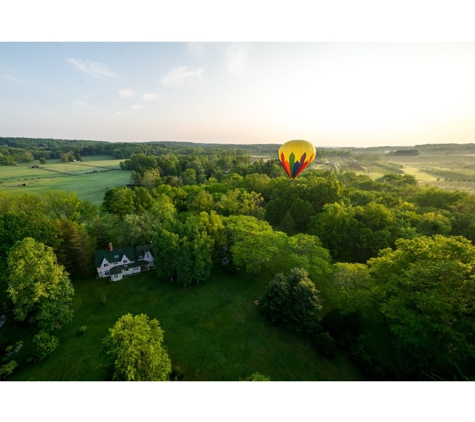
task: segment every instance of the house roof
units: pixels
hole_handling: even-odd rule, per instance
[[[149,244],[144,244],[146,245],[142,245],[136,246],[136,253],[137,257],[141,256],[145,256],[145,255],[146,252],[150,252],[152,255],[153,257],[153,246]]]
[[[126,246],[124,247],[116,248],[111,251],[108,249],[95,252],[95,262],[96,268],[100,267],[105,258],[109,263],[119,262],[122,258],[124,254],[131,262],[136,260],[133,246]]]
[[[137,265],[144,266],[150,265],[150,261],[142,260],[138,260],[137,263]]]
[[[109,274],[111,275],[118,274],[122,273],[123,267],[124,266],[115,266],[117,267],[113,267],[110,271]]]

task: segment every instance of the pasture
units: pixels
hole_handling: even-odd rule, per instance
[[[254,302],[263,293],[271,278],[271,274],[249,275],[243,272],[233,275],[226,274],[218,267],[205,282],[184,287],[172,282],[158,279],[154,271],[134,276],[112,283],[107,279],[83,279],[73,280],[76,294],[72,304],[75,314],[73,322],[64,326],[57,334],[61,343],[57,350],[41,363],[26,363],[28,352],[35,331],[24,324],[14,334],[15,341],[23,340],[25,345],[14,358],[19,364],[19,370],[10,380],[103,380],[107,377],[100,348],[101,342],[118,318],[127,313],[135,314],[144,313],[151,318],[157,318],[165,332],[164,341],[175,369],[181,373],[184,380],[235,381],[248,376],[256,371],[269,376],[275,381],[346,380],[363,380],[362,376],[356,366],[350,362],[346,353],[339,351],[333,360],[326,359],[317,353],[309,339],[281,327],[270,326],[265,323]],[[10,311],[9,318],[1,330],[13,330]],[[88,330],[82,336],[78,332],[78,327],[86,325]],[[107,304],[102,304],[100,300],[101,292],[107,296]]]
[[[122,187],[130,181],[130,171],[120,170],[119,164],[121,160],[116,160],[106,156],[96,156],[94,157],[86,157],[83,162],[63,163],[59,160],[49,160],[46,164],[42,165],[37,161],[27,164],[20,164],[16,166],[0,166],[0,189],[18,193],[31,192],[37,193],[48,190],[54,190],[75,191],[80,198],[84,200],[88,199],[96,205],[101,205],[106,188]],[[35,164],[39,168],[32,168]]]

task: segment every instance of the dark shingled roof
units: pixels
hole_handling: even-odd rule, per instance
[[[95,262],[96,268],[100,267],[104,258],[110,263],[120,262],[124,254],[130,261],[135,261],[136,259],[133,246],[126,246],[124,247],[117,248],[112,251],[108,249],[95,252]]]
[[[146,244],[147,245],[142,245],[136,246],[136,254],[137,258],[140,256],[145,256],[146,251],[147,252],[150,252],[152,255],[153,257],[153,246],[149,244],[148,245]]]

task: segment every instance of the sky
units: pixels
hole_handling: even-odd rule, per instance
[[[475,141],[475,43],[299,42],[208,42],[0,42],[0,136],[99,140],[118,142],[149,141],[180,141],[235,144],[282,143],[292,139],[305,139],[323,147],[344,146],[412,145],[430,143],[467,143]]]

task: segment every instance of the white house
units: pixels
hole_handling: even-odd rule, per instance
[[[110,276],[111,281],[117,281],[122,279],[123,275],[127,275],[139,273],[143,270],[147,270],[154,266],[153,254],[153,244],[147,245],[136,246],[137,254],[133,246],[127,246],[114,249],[111,242],[108,249],[95,252],[95,262],[98,276],[102,278]]]

